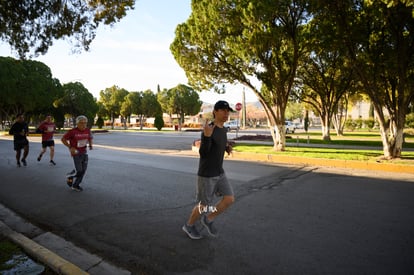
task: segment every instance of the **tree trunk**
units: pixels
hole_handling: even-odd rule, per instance
[[[185,113],[180,113],[180,116],[178,121],[179,123],[178,127],[178,131],[181,131],[182,130],[182,126],[184,123]]]
[[[348,101],[347,99],[346,99],[344,104],[339,104],[338,111],[337,113],[333,115],[332,119],[334,127],[336,131],[337,136],[343,136],[344,132],[345,123],[347,115]]]
[[[327,111],[325,114],[320,116],[322,125],[322,139],[325,141],[329,141],[331,140],[330,135],[330,119],[329,114]]]
[[[403,129],[399,129],[396,127],[394,122],[390,120],[389,125],[380,119],[379,122],[380,126],[380,130],[383,147],[384,159],[400,158],[401,156],[403,141]]]
[[[341,123],[342,119],[342,118],[333,117],[333,123],[337,136],[343,136],[344,134],[344,130],[343,132],[344,127],[342,121]]]
[[[274,144],[273,149],[276,151],[284,151],[286,144],[285,129],[284,122],[285,124],[285,119],[284,115],[286,107],[285,106],[277,105],[272,106],[272,104],[263,99],[263,95],[257,90],[253,86],[247,85],[247,87],[251,88],[258,98],[266,114],[267,119],[271,134]]]
[[[328,125],[328,127],[324,125],[322,125],[322,139],[325,141],[329,141],[331,140],[330,135],[330,130]]]
[[[272,137],[274,144],[273,149],[276,151],[285,151],[286,138],[285,137],[285,129],[284,125],[276,125],[273,129],[272,125],[270,128]]]
[[[140,130],[143,130],[143,115],[141,115],[139,116],[140,124]]]

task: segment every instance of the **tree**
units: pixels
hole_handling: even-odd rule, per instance
[[[157,98],[157,102],[158,101],[163,112],[167,113],[169,115],[170,119],[170,122],[172,119],[172,110],[170,107],[169,102],[170,94],[169,96],[169,92],[165,87],[162,91],[158,86]]]
[[[9,116],[22,112],[23,107],[17,101],[19,94],[21,95],[22,91],[19,88],[19,83],[21,82],[21,78],[25,75],[25,69],[22,63],[24,62],[19,62],[12,58],[6,57],[0,57],[0,86],[2,87],[0,90],[0,99],[1,121],[10,121]]]
[[[348,117],[349,103],[349,98],[352,96],[351,93],[346,92],[346,93],[342,95],[342,96],[338,102],[337,110],[333,113],[332,122],[338,136],[342,136],[344,133],[344,129],[347,117]]]
[[[105,108],[104,104],[102,102],[98,101],[97,102],[97,114],[96,114],[98,118],[97,121],[102,121],[102,126],[106,125],[105,124],[104,121],[110,118],[110,117],[108,113]]]
[[[303,105],[302,103],[290,100],[287,105],[285,113],[285,117],[290,120],[298,119],[302,119],[304,115],[303,110],[304,103]]]
[[[164,126],[164,121],[162,115],[163,114],[158,114],[155,116],[154,125],[157,129],[158,130],[160,131]]]
[[[115,117],[118,117],[121,113],[121,107],[124,101],[129,92],[126,90],[122,88],[120,88],[114,85],[113,87],[107,88],[104,90],[100,92],[100,97],[99,102],[101,102],[105,108],[106,111],[109,115],[111,119],[111,125],[112,129],[114,129],[114,125]]]
[[[96,121],[96,125],[97,125],[99,129],[102,129],[104,124],[104,121],[102,117],[98,117]]]
[[[88,127],[92,126],[94,121],[95,116],[98,110],[98,106],[96,100],[90,92],[84,87],[82,83],[78,82],[70,82],[63,85],[63,96],[54,102],[54,106],[63,110],[63,112],[71,117],[73,125],[76,125],[75,118],[80,115],[85,115],[88,119]]]
[[[304,58],[299,74],[303,87],[301,97],[302,101],[312,106],[320,116],[322,125],[322,136],[323,140],[330,141],[330,129],[333,116],[338,113],[339,104],[345,93],[352,89],[353,73],[352,67],[343,55],[339,51],[331,50],[327,47],[311,52],[308,58]]]
[[[246,114],[247,124],[255,128],[259,125],[265,123],[263,122],[267,122],[266,114],[265,114],[264,110],[255,104],[246,104]]]
[[[117,22],[126,15],[127,11],[134,8],[135,0],[80,1],[72,0],[38,1],[28,0],[10,1],[2,0],[0,3],[0,39],[9,43],[22,59],[28,56],[31,50],[33,55],[45,54],[53,43],[55,39],[70,39],[74,44],[75,48],[88,50],[91,43],[96,36],[96,32],[100,24],[111,25]]]
[[[18,101],[24,102],[24,107],[26,112],[31,112],[35,114],[43,113],[42,114],[54,112],[53,103],[63,92],[62,87],[58,79],[53,78],[50,68],[45,64],[38,61],[26,60],[22,63],[27,73],[20,83],[20,88],[24,93],[24,101],[21,97]]]
[[[137,114],[141,113],[141,109],[142,93],[136,92],[130,92],[130,93],[126,95],[125,100],[122,104],[121,107],[121,115],[127,118],[129,123],[130,121],[130,116],[133,114]],[[124,123],[124,127],[126,130],[126,119]],[[142,121],[140,121],[141,126],[142,125]]]
[[[307,110],[305,111],[304,124],[304,129],[307,133],[308,132],[309,124],[309,111]]]
[[[327,17],[338,26],[339,34],[348,51],[348,56],[351,60],[358,78],[373,104],[376,116],[379,123],[383,146],[384,158],[397,158],[401,156],[403,141],[403,130],[410,103],[414,97],[414,6],[411,1],[382,0],[384,1],[319,1],[318,16]]]
[[[182,84],[180,84],[175,87],[163,92],[159,93],[159,100],[162,104],[164,111],[170,114],[176,114],[178,117],[179,130],[181,128],[184,121],[185,115],[194,115],[199,113],[202,103],[199,99],[198,93],[192,88]]]
[[[157,99],[157,97],[151,90],[147,90],[142,93],[142,98],[140,110],[141,110],[140,117],[140,119],[141,123],[143,118],[144,117],[154,117],[158,115],[162,114],[162,110],[160,104]],[[141,124],[140,128],[142,131],[142,122]]]
[[[219,92],[223,83],[241,83],[253,91],[264,108],[269,121],[275,150],[284,150],[286,141],[284,127],[286,105],[294,83],[299,59],[302,54],[302,26],[307,21],[306,7],[303,1],[264,1],[260,0],[246,1],[201,0],[192,2],[192,12],[188,20],[176,28],[176,36],[170,48],[179,65],[184,69],[191,86],[198,90],[215,88]],[[276,134],[272,131],[276,125]]]
[[[298,75],[299,88],[297,89],[300,100],[312,108],[320,117],[322,125],[322,136],[323,140],[329,141],[332,121],[338,134],[342,134],[341,126],[344,120],[342,118],[344,105],[342,105],[344,96],[354,91],[355,81],[354,71],[350,60],[346,54],[346,48],[338,34],[339,32],[337,26],[325,16],[313,16],[306,26],[305,38],[306,53],[301,60]]]
[[[53,103],[62,93],[60,81],[53,78],[50,68],[42,62],[27,60],[18,60],[8,57],[0,57],[0,115],[3,121],[8,121],[10,116],[23,112],[30,115],[35,115],[49,113],[54,113]]]

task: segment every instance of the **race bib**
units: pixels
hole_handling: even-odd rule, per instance
[[[82,139],[84,140],[78,140],[77,145],[78,148],[84,147],[88,146],[87,145],[88,140],[86,139]]]
[[[53,126],[49,126],[48,128],[47,126],[47,132],[53,132],[54,131],[54,127]]]

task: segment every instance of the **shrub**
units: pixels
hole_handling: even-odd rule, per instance
[[[345,127],[347,130],[354,131],[357,125],[356,125],[355,121],[351,119],[347,119],[345,123]]]
[[[373,129],[375,124],[375,120],[373,118],[369,118],[369,119],[364,120],[364,126],[369,129]]]
[[[414,128],[414,113],[410,113],[406,115],[405,127],[410,128]]]
[[[158,130],[160,131],[164,126],[164,121],[161,115],[156,115],[154,121],[154,125],[157,129]]]
[[[103,129],[102,128],[104,124],[104,121],[102,117],[98,117],[97,122],[96,120],[96,125],[97,125],[99,129]]]
[[[357,119],[353,122],[356,124],[356,128],[359,129],[363,128],[363,120],[360,118]]]

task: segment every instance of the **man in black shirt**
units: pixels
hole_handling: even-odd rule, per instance
[[[214,121],[210,123],[206,122],[201,137],[201,142],[199,150],[200,157],[198,173],[197,188],[197,199],[198,203],[193,209],[187,223],[183,225],[182,230],[192,239],[200,239],[201,236],[195,225],[196,221],[201,218],[201,223],[207,230],[211,236],[217,236],[217,230],[213,225],[213,220],[234,202],[234,193],[232,187],[229,183],[223,169],[223,158],[226,151],[229,155],[232,149],[227,140],[227,131],[223,124],[228,120],[229,114],[232,109],[226,101],[217,101],[213,111]],[[213,205],[214,195],[223,197],[217,204]]]
[[[23,148],[23,156],[21,160],[21,161],[25,167],[27,165],[26,158],[29,152],[29,143],[27,138],[28,132],[28,127],[27,123],[24,122],[24,118],[23,114],[18,114],[15,122],[10,129],[9,132],[10,135],[13,135],[14,139],[14,149],[16,153],[17,166],[20,167],[21,165],[20,163],[21,151]]]

